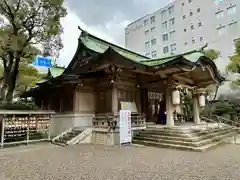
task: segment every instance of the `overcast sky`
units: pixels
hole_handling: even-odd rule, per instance
[[[126,25],[135,20],[156,10],[173,0],[107,0],[65,0],[65,6],[68,11],[68,15],[62,20],[62,24],[64,29],[63,40],[64,48],[62,49],[58,63],[66,65],[70,62],[76,50],[77,46],[77,40],[80,34],[80,32],[76,26],[80,26],[90,32],[99,37],[111,42],[119,45],[124,46],[124,29]]]

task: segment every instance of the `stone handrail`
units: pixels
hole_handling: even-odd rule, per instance
[[[225,118],[221,116],[215,116],[216,118],[222,122],[225,122],[223,121],[227,122],[228,125],[230,122],[231,126],[233,126],[240,127],[240,123],[229,119]]]
[[[73,128],[70,128],[68,129],[57,136],[55,137],[51,140],[52,142],[56,140],[57,139],[58,139],[68,132],[71,132]]]
[[[208,127],[208,121],[212,122],[213,123],[218,123],[218,128],[220,128],[222,126],[230,127],[236,130],[236,132],[238,132],[240,131],[240,128],[238,127],[227,124],[222,123],[219,119],[219,117],[217,121],[214,120],[203,116],[199,117],[201,118],[201,120],[205,121],[207,124]],[[238,133],[236,133],[234,136],[234,141],[236,145],[237,143],[237,139]],[[227,120],[230,121],[232,120]]]
[[[76,144],[81,141],[88,137],[90,134],[91,136],[92,130],[92,128],[88,128],[86,129],[80,134],[69,141],[67,143],[68,145],[72,145]]]

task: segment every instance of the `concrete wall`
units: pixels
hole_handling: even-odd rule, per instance
[[[50,133],[52,137],[53,135],[53,137],[58,135],[62,133],[70,128],[72,128],[74,125],[74,118],[73,114],[57,114],[53,116],[52,117],[50,121]]]
[[[85,129],[89,127],[92,127],[92,124],[93,114],[75,113],[67,113],[65,114],[57,114],[53,116],[52,117],[50,123],[50,130],[51,136],[56,136],[71,128],[77,127],[80,128]]]
[[[104,129],[96,128],[98,129],[94,129],[92,133],[92,143],[95,144],[112,145],[120,145],[120,141],[119,130],[115,130],[115,131],[108,132],[108,129]]]

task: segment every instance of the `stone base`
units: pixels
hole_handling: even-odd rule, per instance
[[[94,144],[111,145],[109,146],[116,145],[120,145],[120,137],[119,130],[111,131],[113,130],[109,131],[108,129],[104,129],[97,128],[93,129],[92,134],[92,143]]]

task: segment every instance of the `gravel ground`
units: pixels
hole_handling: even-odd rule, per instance
[[[51,145],[31,146],[27,148],[13,148],[5,150],[0,150],[0,180],[76,180],[84,179],[89,180],[142,180],[146,179],[157,180],[228,180],[240,180],[240,145],[226,145],[210,151],[206,153],[190,152],[181,151],[147,147],[109,147],[98,145],[79,145],[64,147],[56,147]]]

